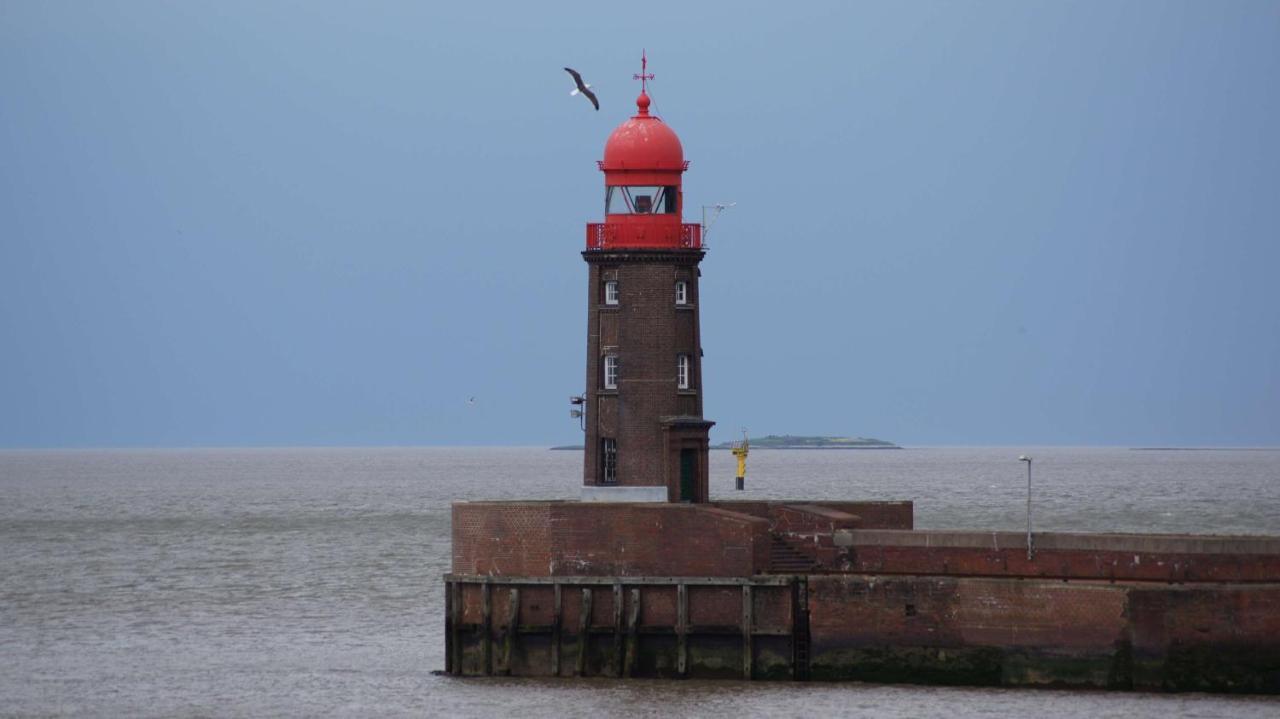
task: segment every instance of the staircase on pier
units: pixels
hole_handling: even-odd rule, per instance
[[[793,546],[790,542],[775,533],[771,543],[768,573],[775,574],[804,574],[820,567],[820,564]]]

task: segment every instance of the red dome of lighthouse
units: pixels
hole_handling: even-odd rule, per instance
[[[682,145],[676,133],[660,119],[650,115],[648,109],[650,101],[646,93],[642,93],[637,99],[638,113],[616,128],[606,142],[601,170],[650,170],[683,171],[685,167]]]
[[[644,83],[654,77],[647,72],[647,59],[642,55],[641,73],[634,77],[642,81],[641,93],[637,99],[637,113],[614,130],[605,144],[604,157],[597,165],[604,175],[605,193],[605,222],[587,224],[587,251],[605,250],[622,251],[677,251],[692,250],[702,257],[700,225],[683,223],[683,199],[682,176],[687,167],[681,142],[676,133],[659,118],[649,114],[650,100]]]

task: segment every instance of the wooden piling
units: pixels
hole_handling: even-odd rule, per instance
[[[685,677],[687,672],[687,662],[688,608],[687,585],[681,582],[677,587],[677,674],[681,677]]]
[[[482,624],[481,639],[482,661],[482,670],[485,675],[492,675],[492,652],[491,629],[492,622],[491,611],[491,585],[485,582],[481,587],[481,602]]]
[[[578,651],[576,659],[575,676],[583,676],[586,669],[586,660],[591,623],[592,603],[592,589],[585,586],[582,590],[578,632]]]
[[[752,587],[748,585],[742,585],[742,640],[743,662],[743,678],[747,680],[752,679],[753,669],[753,651],[752,642],[753,620],[753,602]]]
[[[503,674],[511,675],[511,668],[513,644],[518,628],[518,622],[520,598],[520,590],[516,587],[510,587],[508,609],[506,619],[506,632],[504,637],[503,658]]]
[[[554,587],[552,635],[551,641],[552,645],[551,649],[552,675],[559,676],[561,669],[561,638],[562,616],[562,587],[558,582]]]
[[[803,577],[797,577],[794,581],[792,593],[792,632],[793,658],[792,677],[798,681],[805,681],[809,680],[810,658],[810,637],[807,580]]]
[[[633,676],[638,652],[638,626],[641,609],[641,589],[634,586],[631,590],[631,600],[627,623],[627,637],[623,673],[627,677]]]
[[[454,633],[453,598],[453,582],[446,581],[445,586],[445,639],[446,643],[445,660],[446,664],[445,669],[446,674],[453,674],[457,673],[454,663],[453,649],[456,641]]]
[[[772,672],[778,669],[772,659],[758,660],[755,654],[756,636],[790,637],[794,651],[790,668],[798,679],[806,676],[808,667],[807,587],[795,577],[577,577],[512,577],[450,575],[446,577],[445,615],[446,671],[454,675],[513,675],[596,676],[631,677],[656,673],[685,677],[694,672],[693,663],[705,636],[723,635],[714,645],[723,647],[732,668],[732,640],[740,638],[742,663],[731,673],[749,679],[759,670]],[[741,589],[740,624],[695,625],[689,593],[713,587]],[[754,608],[762,587],[773,594],[791,589],[793,621],[790,626],[765,620],[767,625],[758,626]],[[652,626],[642,626],[646,591],[670,592],[675,590],[675,615]],[[550,615],[530,611],[528,586],[552,588]],[[612,622],[594,623],[593,610],[598,594],[606,592],[612,597]],[[565,631],[576,638],[576,653],[570,667],[564,664]],[[582,591],[579,607],[565,607],[565,589]],[[549,646],[549,652],[527,653],[534,647]],[[641,646],[651,634],[654,646]],[[658,653],[651,660],[641,649]]]
[[[624,655],[623,616],[623,586],[616,582],[613,586],[613,597],[612,601],[614,624],[614,645],[613,658],[614,676],[621,678],[623,670]]]
[[[452,599],[450,608],[451,612],[451,636],[452,642],[451,646],[452,672],[458,675],[463,673],[461,630],[463,612],[462,591],[462,584],[457,581],[450,583],[450,594]]]

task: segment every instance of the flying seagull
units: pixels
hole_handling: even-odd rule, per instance
[[[589,99],[597,111],[599,110],[599,103],[595,94],[590,89],[592,85],[584,83],[580,74],[571,68],[565,67],[564,69],[572,76],[576,84],[576,88],[570,92],[570,96],[581,94]]]

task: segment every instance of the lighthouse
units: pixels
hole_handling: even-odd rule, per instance
[[[1041,532],[1032,537],[1013,532],[915,529],[913,502],[818,497],[800,500],[708,498],[708,432],[713,423],[704,419],[699,320],[702,225],[682,223],[684,152],[678,136],[651,111],[643,63],[635,114],[610,134],[599,166],[605,181],[603,221],[588,223],[583,257],[588,266],[586,392],[571,399],[585,432],[583,500],[458,501],[451,506],[452,570],[445,577],[445,669],[451,675],[660,677],[931,682],[947,684],[1070,686],[1280,694],[1280,538]],[[748,442],[736,447],[741,481]]]
[[[704,256],[700,225],[683,222],[682,176],[688,166],[679,137],[664,121],[650,113],[647,62],[642,56],[641,91],[636,101],[636,114],[617,127],[608,138],[599,167],[604,176],[604,222],[587,223],[584,257],[589,269],[585,410],[584,500],[706,502],[708,498],[708,430],[714,423],[704,419],[699,312],[699,265]]]

